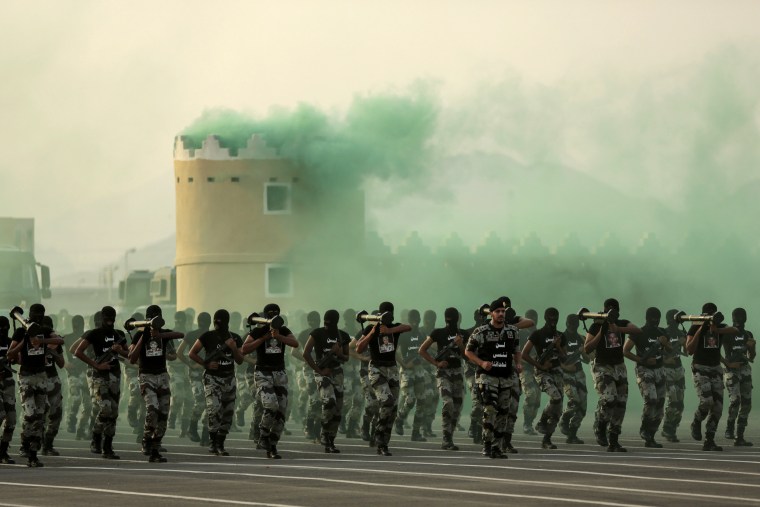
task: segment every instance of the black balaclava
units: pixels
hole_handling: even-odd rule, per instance
[[[29,319],[30,321],[40,325],[43,323],[43,319],[45,315],[45,308],[42,304],[37,303],[30,305],[29,314]]]
[[[185,311],[176,311],[174,317],[174,326],[177,331],[182,332],[186,331],[187,317]]]
[[[198,328],[204,330],[209,330],[211,323],[211,316],[207,311],[199,313],[197,318]]]
[[[72,332],[76,334],[81,334],[84,330],[84,319],[82,315],[77,315],[72,316],[71,322],[72,328]]]
[[[409,325],[414,329],[418,328],[421,322],[421,318],[420,313],[417,309],[410,309],[408,315]]]
[[[311,311],[306,315],[307,324],[310,329],[315,329],[319,327],[320,321],[320,314],[316,311]],[[337,319],[336,322],[337,324]]]
[[[157,305],[151,305],[147,307],[146,311],[145,316],[147,320],[150,320],[156,317],[162,317],[162,312],[161,308]]]
[[[50,329],[55,329],[53,320],[50,315],[45,315],[42,320],[42,325]]]
[[[714,303],[708,302],[709,303],[705,303],[702,307],[702,314],[707,315],[712,315],[716,313],[717,311],[717,307]]]
[[[651,326],[656,327],[659,325],[661,318],[661,313],[659,309],[655,307],[649,307],[646,311],[645,317],[646,319],[646,323]]]
[[[10,323],[8,318],[4,316],[0,316],[0,337],[5,338],[9,337]]]
[[[678,323],[675,320],[675,316],[678,312],[679,311],[675,309],[671,309],[666,312],[666,323],[668,327],[676,327]]]
[[[574,314],[569,314],[566,319],[566,329],[571,332],[577,333],[579,326],[579,319],[578,315]]]
[[[276,316],[280,315],[280,306],[274,303],[270,303],[265,306],[263,312],[266,318],[270,319]],[[317,313],[317,322],[319,318],[319,316]]]
[[[101,311],[101,327],[108,329],[113,329],[116,318],[116,312],[114,308],[110,306],[104,306]]]
[[[323,320],[326,328],[330,330],[338,330],[338,324],[340,317],[340,313],[336,310],[332,309],[325,312]]]
[[[460,317],[459,311],[455,307],[450,307],[445,309],[444,314],[444,319],[448,327],[453,328],[457,328],[459,323]]]
[[[732,319],[734,326],[740,329],[744,329],[746,323],[747,317],[746,309],[738,307],[732,311]]]
[[[553,329],[556,329],[558,324],[559,316],[559,312],[556,308],[550,307],[545,310],[544,315],[545,324]]]
[[[224,309],[220,309],[215,312],[213,319],[214,329],[221,331],[225,331],[229,330],[230,315],[228,311]]]
[[[613,298],[609,298],[604,301],[604,307],[605,311],[609,311],[610,309],[614,309],[619,312],[620,308],[619,301]]]

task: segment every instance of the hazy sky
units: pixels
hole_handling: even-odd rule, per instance
[[[0,104],[4,156],[0,157],[0,216],[35,217],[40,260],[61,271],[99,267],[122,256],[125,250],[154,242],[174,233],[172,138],[206,109],[220,106],[264,115],[270,108],[307,102],[324,109],[342,111],[356,94],[405,89],[419,79],[438,82],[444,109],[477,96],[480,85],[513,76],[535,89],[566,83],[593,90],[601,76],[667,76],[702,61],[710,53],[731,45],[750,55],[760,55],[760,1],[517,2],[495,1],[465,2],[427,1],[401,2],[306,1],[302,2],[114,1],[5,1],[0,19]],[[63,256],[51,259],[53,250]]]

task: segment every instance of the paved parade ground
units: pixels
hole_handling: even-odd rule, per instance
[[[296,431],[277,446],[283,460],[267,460],[263,451],[256,451],[245,433],[232,433],[226,442],[230,457],[211,456],[204,448],[180,438],[172,430],[166,440],[168,464],[151,464],[139,451],[133,435],[124,431],[116,438],[115,447],[122,459],[114,462],[89,453],[88,444],[63,431],[55,443],[61,457],[40,457],[46,466],[41,469],[27,469],[24,458],[17,458],[17,465],[0,466],[0,506],[172,505],[170,506],[220,505],[342,506],[465,505],[599,505],[622,506],[645,505],[760,505],[760,447],[736,448],[720,437],[716,442],[724,447],[723,453],[701,451],[701,444],[688,439],[684,425],[681,429],[682,442],[659,449],[645,449],[632,424],[626,426],[621,443],[629,449],[629,453],[609,453],[595,444],[589,430],[579,435],[587,444],[570,446],[563,443],[565,438],[554,438],[560,449],[551,452],[540,449],[540,437],[516,434],[513,442],[520,451],[503,461],[481,457],[479,445],[467,444],[466,434],[458,433],[455,439],[462,449],[456,452],[440,450],[438,440],[421,443],[394,435],[390,445],[393,457],[380,457],[361,440],[337,439],[340,455],[324,455],[322,447],[304,440]],[[758,432],[748,438],[760,444]]]

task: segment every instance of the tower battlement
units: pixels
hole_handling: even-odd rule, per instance
[[[174,161],[207,160],[215,160],[219,161],[230,160],[265,160],[280,159],[277,150],[267,145],[266,141],[258,134],[254,134],[246,141],[246,146],[235,150],[222,146],[220,137],[216,135],[209,135],[203,140],[200,148],[191,147],[187,136],[176,136],[174,146]]]

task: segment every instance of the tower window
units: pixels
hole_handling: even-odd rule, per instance
[[[281,264],[267,264],[265,267],[266,271],[265,278],[265,297],[291,297],[293,288],[292,285],[292,274],[289,266]]]
[[[215,180],[215,178],[213,177],[207,177],[207,182],[214,182]]]
[[[231,177],[231,182],[236,183],[240,181],[240,178],[238,177]]]
[[[188,183],[192,183],[194,180],[194,178],[192,177],[188,177]]]
[[[287,183],[266,183],[264,189],[264,214],[291,214],[291,186]]]

